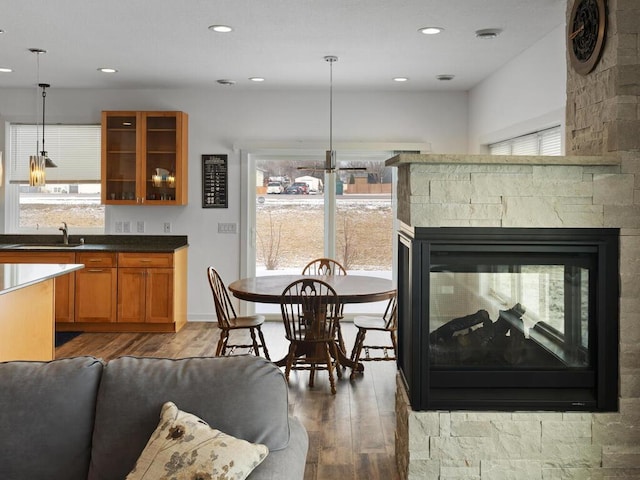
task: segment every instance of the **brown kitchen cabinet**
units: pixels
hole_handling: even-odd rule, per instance
[[[55,322],[68,324],[74,322],[74,304],[76,277],[74,273],[59,276],[54,279]],[[0,263],[20,263],[67,264],[79,263],[75,261],[75,253],[71,252],[39,252],[35,255],[34,252],[0,252]]]
[[[173,111],[102,111],[102,150],[101,155],[102,203],[120,205],[186,205],[188,200],[188,116],[185,112]]]
[[[75,307],[75,322],[115,322],[117,311],[117,267],[116,253],[100,252],[76,253],[76,263],[84,264],[85,268],[76,272]]]
[[[155,253],[144,254],[136,253],[118,253],[118,323],[174,323],[174,281],[173,254]]]
[[[178,332],[187,322],[187,276],[188,248],[178,248],[174,250],[145,252],[122,251],[111,246],[106,250],[101,245],[94,249],[85,244],[80,251],[61,251],[60,247],[51,247],[56,251],[38,250],[20,251],[19,246],[13,250],[0,252],[0,263],[81,263],[86,267],[73,273],[55,278],[55,318],[57,331],[113,332]]]

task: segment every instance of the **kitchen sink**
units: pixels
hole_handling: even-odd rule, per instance
[[[53,243],[49,244],[20,244],[12,246],[12,248],[16,248],[32,250],[42,250],[60,248],[74,248],[83,245],[79,243],[71,243],[67,244],[59,243]]]

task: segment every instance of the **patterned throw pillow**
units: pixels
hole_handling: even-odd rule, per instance
[[[212,428],[195,415],[180,411],[174,403],[168,402],[162,406],[160,422],[137,461],[135,466],[125,480],[243,480],[267,457],[268,449],[265,445],[252,443],[231,436]]]

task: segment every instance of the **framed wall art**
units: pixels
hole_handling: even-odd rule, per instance
[[[225,154],[206,154],[202,156],[202,208],[228,208],[228,156]]]

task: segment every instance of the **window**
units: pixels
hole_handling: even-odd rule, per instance
[[[100,204],[100,163],[101,147],[100,142],[101,130],[99,125],[46,125],[45,147],[49,157],[56,163],[57,168],[46,168],[46,185],[41,187],[30,187],[28,180],[29,171],[28,164],[29,156],[34,155],[43,148],[39,143],[42,129],[35,125],[11,124],[9,131],[9,144],[6,231],[12,233],[50,233],[57,230],[63,222],[67,222],[74,233],[104,233],[104,206]]]
[[[552,128],[517,137],[489,145],[489,151],[491,155],[562,155],[561,131],[560,126]]]
[[[299,273],[310,260],[320,257],[336,258],[351,274],[363,273],[384,278],[392,278],[394,251],[394,206],[392,200],[393,168],[384,166],[384,161],[392,156],[394,152],[371,150],[339,152],[337,159],[338,172],[328,175],[324,170],[324,151],[304,150],[249,154],[247,162],[251,170],[247,176],[250,194],[247,231],[254,234],[253,240],[244,252],[248,276]],[[344,314],[350,316],[363,313],[383,313],[386,301],[346,306]],[[257,313],[276,316],[280,313],[278,305],[269,304],[252,304]],[[268,194],[268,184],[277,181],[285,188],[282,194]]]

